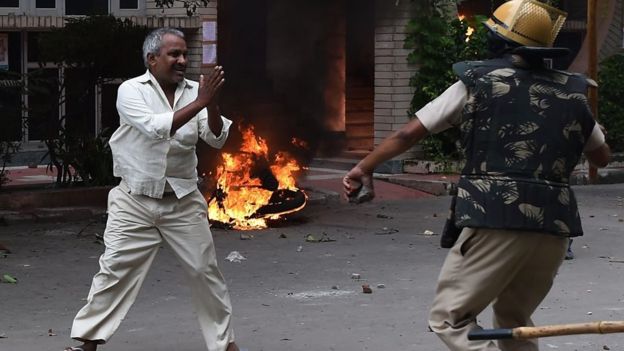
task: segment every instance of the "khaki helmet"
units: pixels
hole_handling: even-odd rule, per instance
[[[551,47],[563,25],[568,14],[544,3],[534,0],[511,0],[499,6],[485,23],[489,29],[505,38],[523,46],[540,47]]]

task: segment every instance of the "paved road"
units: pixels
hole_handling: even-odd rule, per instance
[[[412,199],[380,201],[357,206],[334,201],[310,206],[281,226],[253,232],[253,240],[241,240],[238,232],[215,229],[214,234],[220,266],[229,284],[235,311],[234,322],[239,343],[251,351],[312,351],[407,350],[430,351],[445,350],[440,341],[427,330],[426,318],[439,268],[447,250],[438,248],[439,236],[422,234],[428,230],[437,233],[441,230],[448,203],[447,197],[420,197]],[[72,317],[83,304],[103,246],[94,240],[94,234],[102,233],[104,223],[98,222],[19,224],[0,227],[0,240],[13,252],[0,260],[0,274],[9,273],[18,279],[18,284],[0,284],[0,350],[60,350],[71,342],[68,337]],[[574,241],[576,259],[564,263],[551,293],[536,313],[535,322],[541,324],[603,320],[624,320],[624,184],[576,187],[587,235]],[[203,345],[181,269],[168,248],[163,248],[152,269],[137,302],[110,343],[100,349],[129,351],[202,350]],[[542,339],[542,350],[573,351],[624,350],[624,334],[572,336]],[[227,262],[224,258],[232,251],[238,251],[248,259],[240,263]],[[304,241],[308,233],[320,238],[324,234],[336,241],[315,243]],[[363,294],[360,287],[365,282],[372,286],[373,294]],[[486,327],[491,321],[487,312],[481,319]],[[352,279],[352,273],[360,274],[361,280]]]

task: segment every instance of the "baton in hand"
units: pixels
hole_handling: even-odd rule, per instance
[[[496,329],[480,329],[469,332],[468,337],[469,340],[514,339],[531,339],[543,337],[583,334],[603,334],[624,332],[624,321],[601,321],[597,322],[553,325],[534,327],[500,328]]]

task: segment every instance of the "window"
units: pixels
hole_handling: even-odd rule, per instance
[[[119,8],[123,10],[127,10],[129,9],[134,10],[138,9],[138,0],[120,0],[119,3]]]
[[[55,7],[55,1],[57,0],[36,0],[36,8],[41,9],[54,9]]]
[[[0,8],[4,7],[9,8],[19,8],[19,0],[0,0]]]
[[[66,0],[65,4],[66,10],[66,15],[85,15],[104,14],[108,14],[109,11],[108,6],[108,0]]]

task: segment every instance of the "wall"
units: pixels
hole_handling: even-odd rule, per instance
[[[414,16],[415,7],[411,1],[403,0],[396,1],[376,0],[375,39],[375,62],[374,133],[375,145],[379,144],[382,140],[393,132],[403,127],[410,119],[407,114],[414,91],[409,85],[410,78],[417,69],[417,65],[408,65],[407,60],[409,50],[403,48],[405,36],[405,29],[410,18]],[[384,164],[378,171],[385,171],[394,173],[402,171],[402,164],[401,160],[414,157],[418,154],[419,147],[417,147]]]

